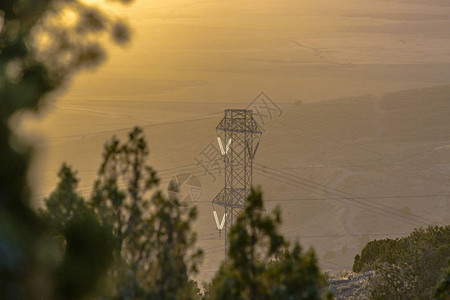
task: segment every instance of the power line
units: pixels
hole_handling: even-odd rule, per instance
[[[266,166],[256,163],[264,168],[279,172],[299,179],[300,180],[312,183],[324,188],[333,190],[339,193],[350,196],[353,199],[361,199],[374,204],[377,205],[383,206],[389,209],[390,209],[403,213],[402,211],[393,207],[380,203],[375,203],[369,200],[366,199],[368,198],[358,196],[338,189],[321,184],[305,178],[300,177],[296,175],[279,170]],[[414,214],[410,214],[410,215],[423,220],[433,223],[441,223],[430,219],[420,216]]]
[[[376,206],[377,204],[371,201],[367,201],[370,203],[360,202],[361,201],[355,202],[355,200],[364,200],[364,198],[352,196],[353,197],[345,197],[345,199],[335,199],[348,205],[357,207],[364,210],[368,210],[374,213],[383,215],[383,216],[394,219],[398,221],[412,225],[417,226],[418,221],[413,222],[401,215],[386,210]],[[289,184],[286,180],[294,181],[298,188],[298,184],[303,189],[305,189],[311,192],[322,196],[329,197],[329,195],[317,192],[317,186],[300,182],[298,180],[282,177],[286,175],[284,175],[275,173],[267,170],[263,170],[257,169],[257,170],[265,172],[267,174],[261,174],[264,176],[271,175],[271,178],[281,181],[281,179],[285,179],[284,183]],[[330,194],[334,193],[332,192],[321,189],[319,189],[323,192]],[[418,223],[423,223],[422,221]],[[425,224],[428,225],[428,223]]]
[[[207,173],[204,169],[200,170],[197,168],[191,168],[193,169],[185,170],[185,171],[190,174],[196,174],[197,177],[202,177],[210,175],[210,174],[215,175],[219,174],[222,172],[219,170],[208,170]],[[93,182],[92,184],[88,184],[81,186],[76,187],[76,192],[80,194],[88,194],[92,192],[93,190]],[[179,170],[174,172],[166,174],[165,175],[167,176],[161,177],[157,177],[162,181],[171,178],[172,178],[178,174],[179,174]],[[126,179],[127,180],[129,179],[129,177],[118,177],[123,181],[118,184],[119,189],[120,188],[125,188],[127,185]],[[36,197],[45,197],[51,194],[51,192],[49,193],[42,193],[35,196]],[[206,201],[209,202],[211,201]]]
[[[170,168],[161,170],[162,171],[169,172],[166,177],[160,177],[161,181],[172,177],[175,175],[170,175],[170,173],[177,172],[185,172],[197,174],[200,173],[204,173],[205,171],[199,170],[199,167],[187,168],[196,164],[187,164],[187,165]],[[280,199],[268,199],[264,201],[269,202],[295,201],[306,201],[329,200],[351,200],[355,197],[350,198],[348,197],[328,197],[326,198],[302,198]],[[412,198],[440,197],[450,196],[448,195],[406,195],[404,196],[372,196],[364,197],[364,199],[375,199]],[[92,189],[81,189],[84,187],[92,186],[92,184],[81,186],[78,189],[79,193],[83,194],[92,192]],[[119,186],[121,187],[125,187],[126,183],[124,183]],[[212,173],[214,174],[220,173],[220,171],[216,171]],[[182,170],[175,170],[179,168],[186,168]],[[207,201],[196,201],[199,202],[209,202]],[[48,195],[46,194],[41,194],[40,196]],[[312,190],[308,191],[316,192]],[[260,165],[266,167],[268,166]],[[206,176],[207,174],[202,175]],[[127,178],[122,179],[126,180]],[[358,208],[365,209],[360,207]],[[312,186],[309,187],[313,188]]]
[[[300,137],[305,138],[302,134],[299,134],[289,129],[292,128],[299,130],[304,134],[308,134],[311,135],[316,136],[322,139],[329,140],[342,145],[345,147],[349,147],[369,154],[373,154],[379,156],[380,158],[384,158],[383,154],[373,151],[357,146],[351,143],[332,138],[318,134],[309,132],[303,129],[290,126],[277,120],[274,120],[275,124],[279,124],[290,128],[284,131]],[[428,152],[426,151],[420,152],[422,153],[412,155],[403,159],[397,160],[397,164],[401,166],[408,166],[408,164],[398,163],[404,160],[414,156],[422,154]],[[372,158],[365,156],[363,157],[372,161],[384,163],[379,159]],[[450,175],[440,172],[434,172],[434,174],[438,174],[445,177],[450,178]],[[311,139],[312,141],[326,145],[331,145],[326,143]],[[432,170],[429,167],[428,170]],[[415,169],[421,171],[421,169]],[[410,166],[414,164],[410,164]]]
[[[352,168],[380,167],[389,166],[397,166],[406,165],[411,166],[409,165],[418,166],[440,166],[445,165],[449,167],[450,163],[442,163],[438,162],[434,163],[430,162],[419,163],[407,163],[409,164],[402,163],[398,163],[393,162],[393,163],[374,164],[338,165],[330,165],[316,164],[302,165],[294,167],[280,167],[276,169],[283,170],[287,170],[310,169],[329,169]],[[44,172],[53,172],[55,173],[59,172],[59,169],[32,169],[28,171],[33,173]],[[184,167],[197,165],[199,163],[193,163],[185,165],[174,167],[166,169],[155,169],[159,173],[163,172],[166,170],[182,168]],[[77,169],[74,171],[81,172],[97,172],[99,169]]]
[[[392,216],[385,213],[384,211],[380,212],[373,211],[371,208],[368,208],[358,203],[349,202],[347,198],[343,199],[338,199],[336,200],[342,202],[348,205],[354,207],[356,207],[362,210],[367,210],[373,213],[384,216],[385,217],[394,219],[400,222],[414,226],[417,226],[417,223],[412,222],[405,220],[399,220]],[[289,185],[306,190],[319,195],[328,196],[326,195],[318,192],[304,187],[305,186],[298,186],[299,183],[294,184],[287,182],[286,183],[286,179],[281,179],[279,178],[281,177],[268,174],[259,174],[263,176],[272,179],[274,179]]]
[[[307,201],[328,201],[345,200],[349,200],[354,198],[342,197],[328,197],[326,198],[289,198],[267,199],[263,201],[268,202],[286,202]],[[446,197],[450,197],[450,194],[435,194],[431,195],[414,195],[380,196],[364,196],[364,199],[394,199],[400,200],[398,199],[423,198]]]
[[[361,209],[370,211],[376,214],[380,214],[386,217],[395,219],[395,220],[410,224],[416,226],[420,226],[421,223],[427,226],[431,224],[423,221],[424,220],[433,223],[441,224],[438,222],[415,214],[409,213],[407,217],[403,211],[387,205],[368,200],[369,199],[374,199],[370,197],[360,197],[356,196],[354,197],[345,197],[333,198],[337,201],[341,201],[351,206],[355,206]],[[408,217],[415,217],[416,220],[412,224]],[[307,189],[308,191],[321,195],[324,195],[320,193],[317,193],[316,190]],[[331,193],[331,192],[324,190],[318,189],[327,193]],[[279,180],[277,176],[271,178]],[[282,178],[286,180],[292,180],[287,178]],[[382,199],[382,197],[378,197],[375,199]],[[306,189],[303,185],[301,189]],[[289,182],[285,182],[283,183],[289,184]],[[361,201],[364,200],[364,202]]]
[[[45,139],[37,143],[37,145],[42,144],[48,142],[53,142],[58,141],[62,139],[70,139],[82,137],[88,137],[108,133],[113,133],[132,129],[136,126],[126,127],[115,129],[100,131],[93,132],[81,134],[72,135],[53,138]],[[176,121],[170,121],[151,124],[141,125],[141,127],[146,128],[154,127],[173,124],[184,123],[188,122],[199,121],[209,119],[215,119],[215,117],[202,117],[200,118],[189,118],[183,119]],[[205,114],[204,116],[214,115],[220,112]]]
[[[340,234],[320,235],[288,235],[284,237],[298,238],[296,239],[305,238],[336,238],[353,237],[374,236],[402,236],[412,234],[409,232],[405,233],[370,233],[350,234]]]
[[[337,139],[306,131],[304,129],[298,128],[284,124],[284,123],[277,120],[274,120],[275,123],[278,123],[285,126],[299,130],[303,133],[310,135],[319,137],[319,138],[331,141],[340,144],[347,146],[366,153],[373,154],[378,156],[382,156],[382,154],[363,148],[360,147],[348,142],[342,141]],[[302,135],[294,132],[291,133],[300,136]]]

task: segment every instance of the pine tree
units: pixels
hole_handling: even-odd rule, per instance
[[[313,250],[304,253],[297,243],[292,249],[279,232],[281,221],[280,210],[276,209],[270,214],[266,214],[263,206],[262,193],[258,190],[252,190],[247,200],[246,207],[237,219],[236,223],[232,226],[229,238],[230,244],[227,261],[223,264],[211,283],[207,288],[207,299],[244,299],[249,300],[258,299],[321,299],[324,282],[319,270]]]
[[[152,191],[160,183],[155,171],[146,162],[149,154],[149,150],[141,128],[136,127],[130,133],[126,142],[122,144],[120,140],[114,137],[105,145],[102,164],[99,171],[99,177],[95,183],[92,199],[92,205],[95,212],[103,224],[112,228],[112,234],[116,239],[115,255],[116,261],[114,269],[110,272],[114,288],[111,297],[121,299],[192,299],[191,286],[189,275],[197,272],[197,265],[202,255],[202,251],[193,249],[197,237],[191,230],[191,224],[196,219],[197,213],[196,208],[185,208],[179,205],[176,199],[168,199],[159,191]]]

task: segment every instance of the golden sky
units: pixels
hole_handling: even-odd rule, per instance
[[[431,5],[412,5],[389,1],[371,0],[282,0],[246,1],[140,0],[127,7],[115,7],[114,11],[118,16],[128,20],[133,33],[132,42],[124,48],[109,47],[109,60],[96,71],[78,76],[64,97],[65,99],[163,101],[238,102],[250,100],[262,89],[285,102],[301,101],[312,101],[393,90],[439,83],[450,78],[447,71],[444,79],[434,76],[423,78],[423,64],[437,64],[435,73],[440,73],[439,68],[444,63],[450,63],[450,35],[448,31],[450,8]],[[392,70],[396,65],[418,65],[415,70],[398,68]]]

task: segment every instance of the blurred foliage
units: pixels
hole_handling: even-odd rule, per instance
[[[22,110],[39,110],[51,93],[65,84],[72,74],[84,67],[96,66],[105,55],[98,40],[107,33],[118,43],[124,43],[128,38],[128,31],[121,21],[110,18],[107,14],[78,0],[0,0],[0,205],[0,289],[3,299],[47,299],[67,297],[63,292],[67,287],[77,285],[78,292],[73,295],[80,297],[88,295],[103,271],[109,255],[107,251],[100,257],[95,257],[97,252],[86,253],[85,243],[102,240],[105,228],[88,214],[81,213],[66,224],[59,224],[66,229],[61,234],[65,236],[67,250],[63,259],[58,258],[58,243],[51,236],[52,226],[40,220],[30,206],[30,191],[28,187],[26,176],[32,152],[31,146],[16,135],[11,127],[11,117]],[[77,267],[89,266],[84,274],[77,271]],[[82,233],[88,230],[87,224],[91,225],[88,236]],[[104,243],[97,249],[103,249]]]
[[[205,289],[205,299],[321,299],[325,281],[320,273],[313,250],[303,253],[301,248],[297,243],[292,249],[279,233],[279,227],[281,223],[280,212],[278,208],[269,215],[264,212],[262,196],[261,192],[257,190],[252,190],[244,210],[237,219],[231,230],[229,237],[230,245],[228,255],[228,259],[224,262],[212,281]]]
[[[447,262],[447,267],[446,267],[437,284],[434,288],[433,291],[433,298],[439,300],[443,300],[450,299],[450,259],[448,259]]]
[[[426,229],[415,229],[409,236],[394,240],[390,239],[370,241],[362,250],[361,255],[356,255],[353,267],[353,271],[358,272],[371,270],[375,270],[375,274],[369,282],[369,291],[373,299],[385,299],[386,297],[401,298],[409,298],[428,299],[431,295],[432,288],[436,285],[438,279],[447,261],[450,257],[450,225],[445,226],[431,226]]]
[[[100,226],[97,217],[91,212],[83,210],[69,219],[62,232],[64,239],[64,258],[56,271],[57,279],[56,283],[57,291],[57,299],[78,299],[85,298],[86,294],[94,296],[99,295],[92,292],[98,290],[99,285],[112,262],[114,237],[110,233],[110,228],[106,226]]]
[[[113,248],[115,241],[114,237],[111,233],[111,227],[101,223],[90,206],[76,191],[79,181],[70,166],[63,164],[58,174],[60,180],[55,190],[45,200],[45,209],[40,208],[38,213],[51,230],[52,241],[57,247],[52,254],[59,258],[59,265],[56,269],[56,299],[80,299],[86,294],[94,295],[93,291],[98,290],[98,285],[106,274],[113,261]]]
[[[59,173],[60,180],[55,191],[45,200],[46,208],[40,211],[44,220],[54,227],[57,231],[55,236],[63,236],[62,245],[66,245],[65,253],[70,254],[72,241],[78,242],[78,247],[84,247],[84,242],[92,242],[93,252],[104,251],[106,257],[113,257],[113,264],[109,267],[102,263],[102,270],[108,271],[100,297],[104,299],[197,299],[200,292],[196,282],[190,280],[188,275],[196,273],[203,252],[193,249],[196,238],[190,227],[197,215],[196,208],[185,208],[179,205],[176,199],[166,199],[159,190],[150,195],[159,181],[154,170],[146,164],[149,150],[141,129],[136,127],[128,136],[128,140],[123,144],[115,137],[105,144],[102,162],[90,201],[86,201],[76,193],[78,181],[76,174],[64,163]],[[93,242],[89,238],[92,234],[88,232],[85,241],[80,237],[69,233],[73,222],[84,228],[80,223],[76,223],[80,214],[90,216],[106,230],[106,235],[102,240]],[[74,280],[62,287],[64,291],[83,290],[83,282]],[[74,269],[69,274],[76,272],[86,273],[82,264],[67,266]],[[100,247],[96,247],[96,243],[105,243]],[[86,253],[88,258],[91,253]]]

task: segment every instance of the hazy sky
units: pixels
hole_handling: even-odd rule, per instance
[[[300,100],[311,101],[443,83],[450,82],[450,70],[446,64],[450,64],[450,7],[431,5],[420,5],[389,1],[363,0],[277,0],[249,1],[140,0],[125,8],[117,8],[116,14],[129,20],[133,33],[132,42],[125,48],[109,47],[109,61],[95,72],[78,76],[64,98],[71,99],[169,101],[234,102],[247,101],[263,89],[284,102]],[[403,2],[433,2],[417,0]]]

